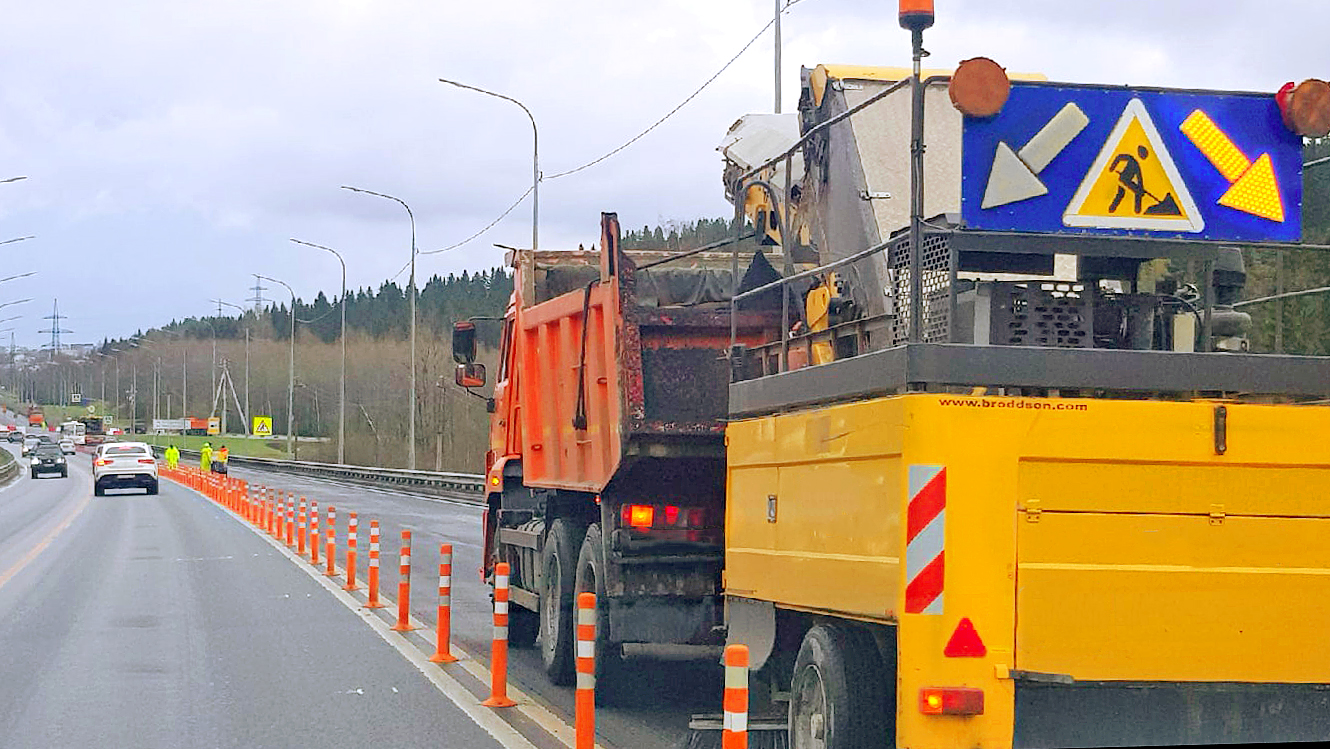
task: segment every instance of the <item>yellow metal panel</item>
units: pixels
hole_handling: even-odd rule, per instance
[[[886,618],[895,614],[899,591],[901,534],[899,507],[901,479],[899,457],[901,430],[883,427],[900,421],[900,404],[886,400],[733,423],[726,434],[731,458],[728,496],[726,586],[731,593],[809,608],[823,608],[860,616]],[[775,496],[775,523],[767,519],[770,498]]]
[[[1017,668],[1070,675],[1079,680],[1283,682],[1288,683],[1330,683],[1330,649],[1323,646],[1330,615],[1330,520],[1244,517],[1215,518],[1128,514],[1042,513],[1038,522],[1019,522]]]
[[[1133,463],[1113,461],[1062,462],[1043,459],[1022,462],[1020,478],[1020,499],[1024,503],[1035,499],[1043,510],[1155,513],[1209,514],[1217,503],[1225,514],[1297,517],[1330,517],[1330,497],[1316,488],[1330,486],[1330,466],[1243,464],[1214,460],[1203,463],[1164,461]]]

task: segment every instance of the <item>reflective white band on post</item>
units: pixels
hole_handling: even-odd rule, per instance
[[[748,717],[747,713],[739,712],[723,712],[722,729],[737,733],[746,732],[747,728]]]
[[[576,681],[575,688],[581,690],[595,689],[595,678],[594,674],[578,672],[576,675]]]
[[[506,641],[508,636],[508,626],[495,626],[493,630],[493,640],[499,640]]]
[[[508,601],[495,601],[494,610],[495,614],[505,615],[509,613],[508,605]]]

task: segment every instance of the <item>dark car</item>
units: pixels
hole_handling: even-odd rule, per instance
[[[38,478],[41,473],[58,473],[62,477],[68,477],[68,466],[63,452],[57,444],[40,443],[34,450],[32,454],[30,472],[33,479]]]

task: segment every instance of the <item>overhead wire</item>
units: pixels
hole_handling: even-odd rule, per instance
[[[623,151],[656,129],[698,96],[725,72],[754,44],[775,24],[774,16],[734,55],[718,70],[681,102],[645,129],[624,143],[601,156],[577,167],[548,175],[541,174],[538,179],[542,182],[548,179],[553,180],[580,172],[604,161]],[[534,184],[490,223],[465,239],[445,247],[428,251],[417,251],[418,255],[437,254],[457,249],[473,241],[486,233],[504,219],[523,202],[535,189]],[[788,0],[781,9],[780,13],[787,13],[791,7],[805,0]],[[403,267],[392,276],[392,280],[396,280],[411,265],[409,260]]]

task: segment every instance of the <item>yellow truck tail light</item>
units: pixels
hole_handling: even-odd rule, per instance
[[[982,689],[967,687],[927,687],[920,690],[920,712],[926,715],[982,715],[984,711],[984,693]]]

